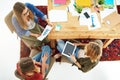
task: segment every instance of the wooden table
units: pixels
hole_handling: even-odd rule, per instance
[[[101,23],[101,28],[93,30],[88,30],[88,27],[86,26],[80,26],[78,19],[78,16],[72,16],[70,12],[66,13],[68,14],[68,21],[66,22],[58,22],[60,23],[55,22],[54,25],[59,24],[63,25],[62,26],[61,30],[59,31],[55,31],[55,29],[52,30],[48,36],[49,39],[106,39],[105,43],[104,44],[104,48],[105,48],[115,39],[116,39],[120,38],[120,26],[118,25],[111,27],[104,27],[104,24]],[[67,0],[67,1],[66,5],[58,6],[59,7],[54,7],[51,1],[53,0],[48,0],[48,11],[52,10],[50,9],[65,10],[68,4],[70,3],[69,0]],[[99,18],[100,16],[100,14],[98,13],[97,14]],[[99,19],[100,22],[100,17]]]

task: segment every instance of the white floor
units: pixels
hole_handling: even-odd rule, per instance
[[[19,80],[15,77],[14,72],[14,71],[16,67],[16,63],[19,59],[20,50],[19,39],[18,40],[16,34],[12,34],[7,27],[4,21],[4,18],[10,10],[12,10],[13,5],[16,1],[27,2],[31,2],[35,4],[35,5],[39,5],[40,4],[45,5],[47,4],[47,0],[6,0],[1,0],[0,3],[0,80]],[[120,61],[101,61],[94,69],[87,73],[83,73],[80,71],[75,67],[71,67],[71,65],[66,63],[60,63],[62,64],[56,63],[54,63],[54,65],[48,76],[49,80],[112,80],[119,79],[120,69]]]

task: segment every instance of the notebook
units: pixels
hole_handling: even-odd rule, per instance
[[[104,7],[107,8],[113,8],[114,6],[114,0],[104,0]]]
[[[91,4],[91,0],[76,0],[76,5],[79,6],[86,7],[90,7],[92,3]]]
[[[66,0],[54,0],[54,4],[66,4]]]
[[[67,57],[70,57],[70,55],[74,54],[75,50],[76,50],[76,46],[72,43],[68,41],[67,40],[63,49],[62,54]]]

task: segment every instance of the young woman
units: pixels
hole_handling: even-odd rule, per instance
[[[97,40],[90,42],[87,44],[78,43],[74,43],[75,45],[79,46],[83,45],[81,46],[84,46],[84,49],[80,49],[78,46],[77,48],[75,51],[74,55],[71,55],[69,60],[75,65],[79,68],[77,69],[84,71],[82,72],[86,72],[90,70],[94,67],[96,66],[99,61],[102,54],[102,48],[103,44],[101,40]],[[57,48],[60,52],[61,53],[63,49],[65,44],[63,40],[57,40]]]
[[[51,50],[49,46],[43,46],[42,48],[42,52],[41,52],[33,57],[34,58],[27,57],[21,58],[19,62],[17,64],[17,70],[20,75],[26,80],[43,80],[45,76],[46,72],[47,73],[49,66],[50,60]]]
[[[13,7],[13,11],[14,15],[12,17],[12,23],[15,29],[18,36],[24,41],[30,42],[28,44],[30,45],[29,48],[33,48],[43,45],[43,44],[48,42],[50,41],[46,38],[42,41],[37,40],[37,36],[38,37],[40,36],[42,31],[43,31],[43,29],[38,23],[38,18],[42,18],[41,19],[46,21],[48,24],[49,25],[53,26],[52,25],[52,23],[50,23],[48,19],[45,14],[44,14],[32,4],[28,3],[22,4],[24,3],[18,2],[16,2]]]

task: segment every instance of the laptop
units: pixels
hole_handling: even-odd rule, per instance
[[[67,57],[70,57],[70,55],[74,54],[75,50],[76,50],[76,46],[72,43],[68,41],[67,40],[63,49],[62,54],[63,55]]]

